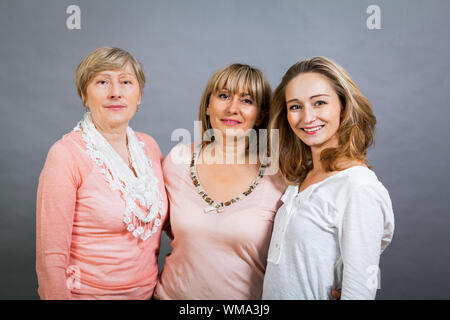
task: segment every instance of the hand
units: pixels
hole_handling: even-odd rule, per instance
[[[341,290],[332,290],[331,293],[331,295],[334,299],[339,300],[340,300],[341,294]]]

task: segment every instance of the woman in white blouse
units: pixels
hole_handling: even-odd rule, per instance
[[[394,228],[394,218],[390,198],[387,191],[367,164],[367,149],[373,142],[376,119],[372,111],[370,103],[359,90],[346,71],[334,62],[324,57],[316,57],[295,63],[287,72],[274,93],[270,129],[279,129],[280,145],[279,164],[282,175],[290,185],[282,196],[283,206],[277,211],[269,252],[263,290],[263,299],[332,299],[337,297],[331,295],[332,290],[341,290],[341,299],[374,299],[379,285],[379,256],[391,241]]]

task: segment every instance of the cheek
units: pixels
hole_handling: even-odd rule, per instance
[[[91,90],[87,90],[87,96],[86,100],[87,104],[91,107],[95,107],[97,105],[102,103],[104,96],[101,91],[102,90],[96,89],[89,89]]]
[[[287,115],[287,120],[292,130],[295,131],[298,123],[299,123],[300,119],[300,116],[296,113],[288,112]]]
[[[130,102],[138,104],[140,103],[141,96],[139,87],[133,87],[128,90],[127,94],[129,102]]]
[[[337,107],[337,106],[329,110],[328,114],[326,116],[333,129],[337,130],[339,128],[340,124],[340,116],[341,112],[340,111],[340,107]]]
[[[256,107],[253,107],[249,109],[244,111],[243,113],[245,114],[246,119],[252,126],[253,127],[258,119],[259,111],[260,110]]]

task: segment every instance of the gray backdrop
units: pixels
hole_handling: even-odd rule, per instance
[[[390,192],[395,212],[396,228],[393,241],[381,258],[382,282],[377,299],[450,299],[450,252],[449,217],[450,197],[449,161],[450,73],[449,57],[450,1],[381,1],[377,0],[315,1],[210,1],[111,1],[49,1],[0,0],[0,94],[1,100],[0,157],[0,299],[38,299],[35,269],[35,201],[38,178],[50,146],[64,134],[73,128],[82,115],[82,105],[77,95],[73,81],[74,70],[82,58],[95,48],[106,45],[118,46],[130,51],[143,63],[148,78],[141,110],[131,122],[133,129],[152,134],[165,154],[177,143],[169,141],[172,130],[184,127],[192,132],[200,97],[208,78],[215,70],[233,62],[244,62],[262,68],[274,88],[289,66],[301,59],[317,55],[333,58],[348,70],[362,91],[372,102],[378,121],[375,147],[370,150],[369,159],[379,178]],[[66,7],[75,3],[81,7],[81,30],[68,30]],[[368,5],[377,4],[381,10],[381,30],[369,30],[366,24]],[[161,266],[170,247],[165,236],[162,241]]]

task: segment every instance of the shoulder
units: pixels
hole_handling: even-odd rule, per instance
[[[374,172],[365,166],[355,166],[338,172],[334,175],[328,178],[322,183],[318,183],[317,186],[313,186],[310,190],[314,190],[317,197],[321,200],[338,209],[346,207],[350,201],[360,201],[357,199],[365,199],[378,202],[390,203],[389,193],[379,180]]]
[[[173,187],[180,188],[180,182],[191,184],[190,179],[190,173],[192,154],[192,144],[178,144],[170,150],[170,151],[164,159],[162,163],[162,168],[164,173],[164,177],[166,182],[166,187],[169,189]]]
[[[264,179],[268,182],[269,187],[275,192],[279,194],[283,194],[288,186],[279,172],[278,173],[270,175],[264,175]]]
[[[82,157],[84,156],[83,145],[83,141],[79,132],[70,132],[54,143],[49,149],[41,175],[40,179],[46,179],[50,177],[56,177],[60,179],[64,177],[70,177],[74,178],[76,182],[80,182],[81,163],[83,162]]]
[[[135,132],[135,134],[139,141],[143,142],[146,147],[153,149],[155,148],[159,150],[159,146],[155,139],[151,136],[145,133],[139,132]]]
[[[74,154],[82,143],[81,133],[77,132],[73,132],[73,131],[66,134],[60,139],[53,144],[50,148],[48,155],[50,157],[63,158],[65,159],[72,158]]]
[[[157,159],[159,163],[161,161],[163,157],[160,149],[158,144],[155,139],[151,136],[147,134],[140,132],[134,132],[137,138],[143,146],[143,147],[146,152],[152,159]]]
[[[189,165],[191,162],[195,146],[194,143],[182,144],[180,143],[173,147],[167,155],[164,160],[164,163],[170,164],[174,164],[178,165],[182,164]]]
[[[377,216],[381,209],[386,221],[393,221],[393,214],[392,203],[388,191],[378,179],[375,172],[366,167],[354,167],[346,170],[347,172],[342,177],[342,191],[346,195],[341,199],[337,200],[338,206],[346,212],[357,211],[363,210],[366,216],[372,213]]]
[[[345,182],[343,185],[344,189],[351,195],[359,194],[364,193],[373,193],[384,194],[388,196],[388,191],[379,180],[374,171],[364,166],[355,166],[344,171],[346,171],[342,178]]]

